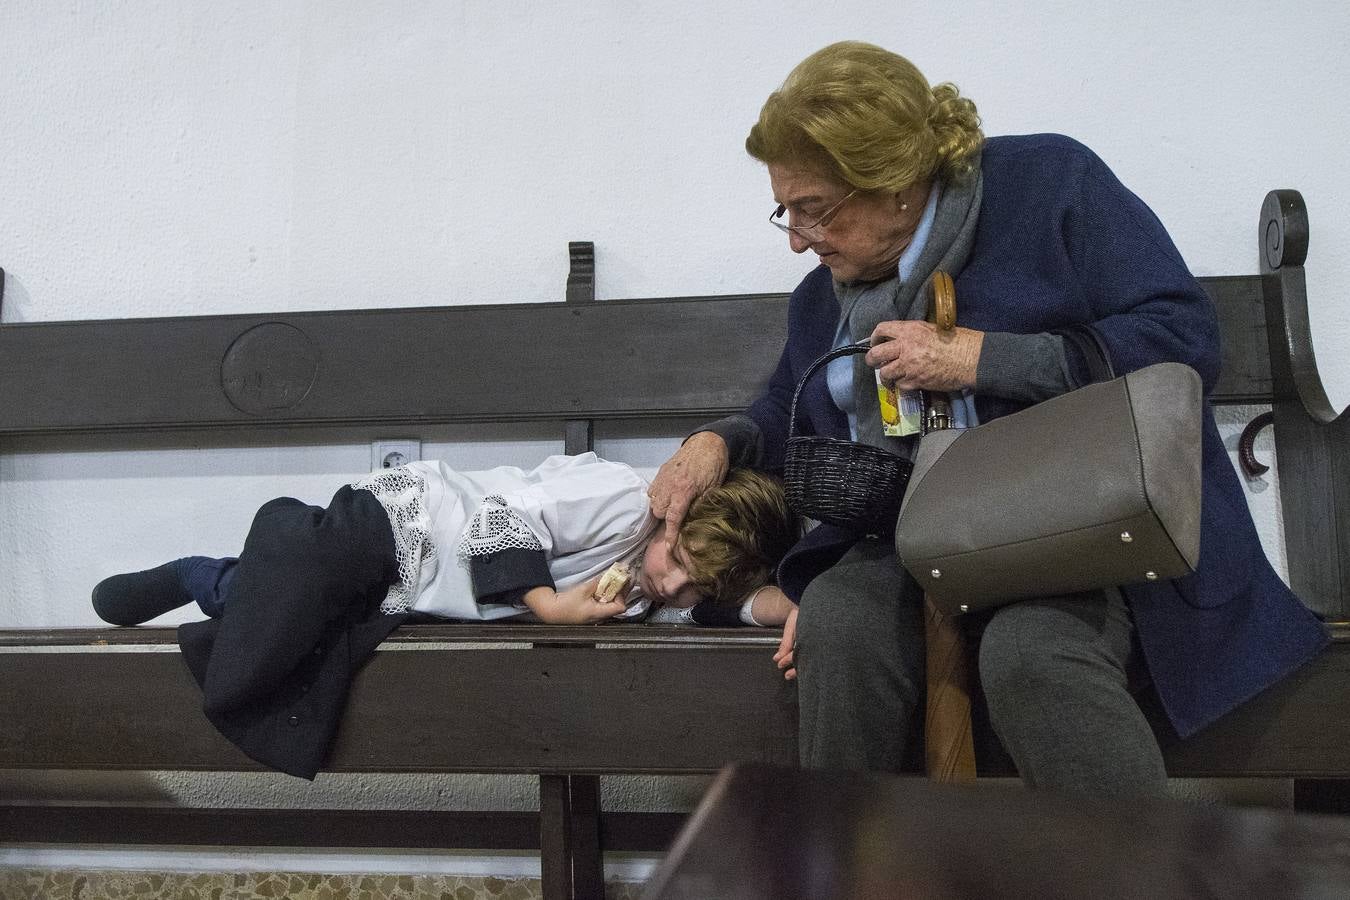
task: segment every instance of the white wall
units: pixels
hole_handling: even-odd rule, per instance
[[[788,290],[809,267],[764,221],[771,205],[766,176],[740,149],[761,102],[800,57],[834,39],[862,37],[911,56],[933,81],[953,80],[979,104],[988,134],[1059,130],[1087,142],[1158,212],[1196,274],[1255,273],[1257,212],[1267,189],[1297,187],[1309,202],[1312,239],[1308,267],[1312,322],[1324,378],[1335,405],[1350,403],[1350,313],[1341,298],[1350,270],[1350,190],[1342,166],[1350,129],[1343,92],[1350,79],[1350,13],[1343,2],[1286,3],[1276,18],[1269,3],[861,2],[497,2],[43,2],[0,5],[0,265],[7,271],[2,322],[330,308],[562,300],[567,240],[595,240],[600,298]],[[366,446],[187,449],[149,440],[137,451],[46,451],[25,446],[0,454],[0,627],[93,625],[87,591],[104,574],[193,552],[226,553],[237,547],[255,506],[280,492],[318,501],[368,464]],[[500,428],[427,434],[428,449],[464,466],[536,460],[557,447],[551,435]],[[1250,482],[1252,506],[1267,546],[1282,566],[1274,481]],[[672,444],[612,433],[600,450],[654,466]],[[502,354],[528,366],[529,347],[506,347]],[[1227,413],[1230,444],[1242,419]]]
[[[568,239],[595,240],[601,298],[789,289],[808,267],[763,220],[770,205],[766,177],[740,146],[763,98],[804,53],[838,37],[861,36],[910,54],[934,80],[953,79],[980,105],[989,134],[1059,129],[1091,144],[1159,214],[1198,275],[1256,271],[1255,222],[1266,189],[1299,187],[1309,200],[1312,240],[1308,269],[1314,334],[1332,400],[1350,401],[1350,365],[1341,354],[1350,326],[1340,287],[1350,278],[1350,206],[1340,164],[1350,125],[1340,91],[1350,80],[1350,14],[1341,3],[1306,4],[1274,20],[1261,3],[1056,5],[849,3],[825,16],[817,3],[682,4],[611,2],[586,5],[454,3],[234,3],[9,3],[0,13],[0,161],[5,178],[0,215],[0,264],[7,272],[3,321],[562,299]],[[188,452],[161,444],[155,452],[6,453],[0,465],[0,624],[89,625],[88,587],[104,573],[193,551],[226,553],[236,546],[254,506],[281,491],[319,500],[369,458],[364,447],[255,448]],[[428,446],[461,462],[535,459],[556,447],[550,434],[518,445],[519,433],[498,429],[486,447]],[[1275,494],[1263,480],[1251,486],[1258,522],[1279,563]],[[528,365],[529,347],[503,347],[503,354]]]

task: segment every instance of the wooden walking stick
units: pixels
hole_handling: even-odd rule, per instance
[[[941,782],[970,782],[975,780],[976,772],[971,721],[971,708],[968,661],[964,636],[957,622],[943,613],[925,596],[927,680],[925,728],[926,771],[931,779]],[[949,274],[939,271],[934,273],[929,318],[942,333],[954,331],[956,314],[954,285]],[[923,433],[952,427],[949,398],[940,392],[926,392]]]

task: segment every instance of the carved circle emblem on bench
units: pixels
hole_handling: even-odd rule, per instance
[[[292,409],[303,401],[313,386],[317,373],[319,354],[312,340],[301,330],[291,325],[278,322],[268,322],[249,328],[236,338],[224,355],[221,366],[221,385],[231,404],[244,413],[264,415]]]

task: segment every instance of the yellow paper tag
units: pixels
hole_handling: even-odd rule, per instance
[[[879,372],[875,370],[883,431],[885,436],[904,437],[920,433],[922,418],[922,397],[920,391],[903,391],[898,393],[892,388],[882,383]]]

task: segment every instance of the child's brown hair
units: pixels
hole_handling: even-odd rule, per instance
[[[745,469],[733,469],[722,484],[705,492],[691,506],[680,528],[677,544],[684,552],[691,581],[704,596],[717,603],[740,604],[755,588],[774,583],[777,564],[801,536],[801,521],[788,507],[781,481],[775,477]]]

